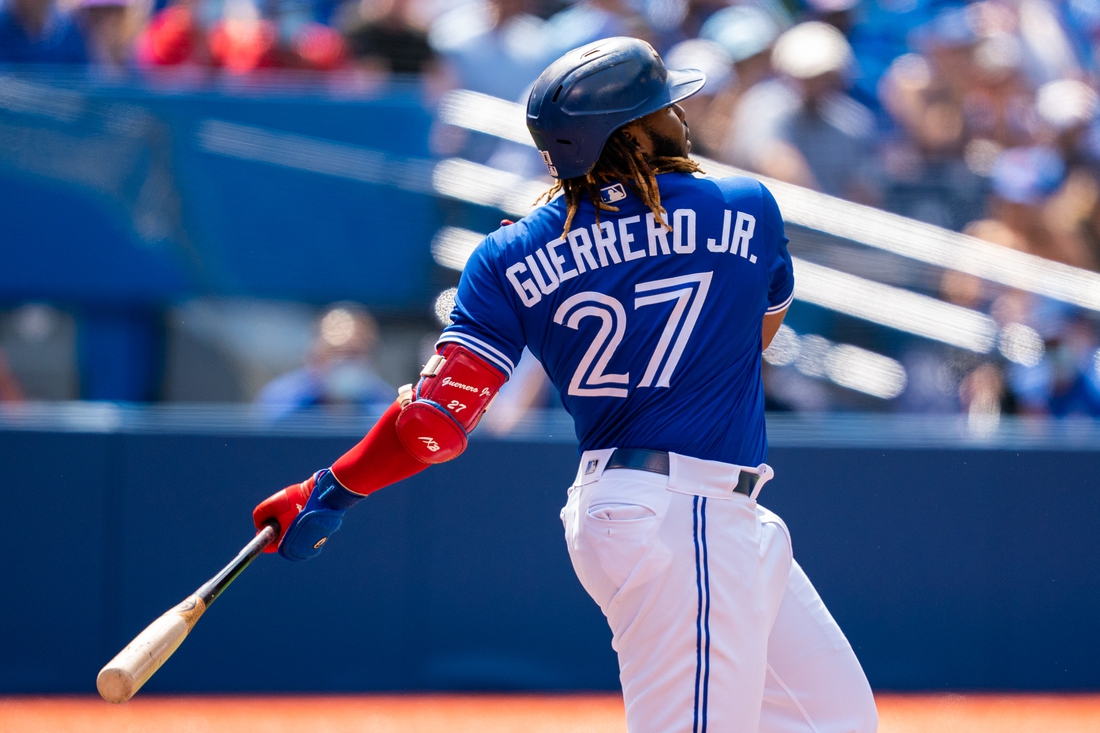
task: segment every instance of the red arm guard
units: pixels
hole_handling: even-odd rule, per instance
[[[396,423],[404,402],[399,400],[389,408],[365,437],[353,448],[338,459],[331,467],[333,474],[344,487],[356,493],[368,494],[413,475],[426,468],[428,464],[418,459],[405,449],[396,432]]]
[[[430,464],[417,459],[406,450],[397,436],[395,427],[397,418],[408,399],[407,393],[388,409],[366,436],[353,448],[338,459],[331,468],[333,474],[343,487],[353,492],[365,495],[418,473]],[[254,522],[258,530],[267,522],[273,519],[279,523],[281,541],[287,529],[304,507],[315,487],[315,475],[305,481],[277,492],[259,504],[253,512]],[[264,552],[276,552],[280,542],[272,542]]]
[[[448,342],[425,366],[415,390],[413,402],[403,409],[396,422],[397,435],[408,452],[421,461],[434,464],[450,460],[462,453],[467,445],[467,435],[477,425],[488,406],[506,380],[503,373],[462,345]]]
[[[348,490],[365,495],[418,473],[430,464],[443,462],[459,455],[466,447],[466,435],[476,424],[506,378],[502,373],[463,347],[448,343],[425,366],[411,403],[401,400],[394,403],[360,442],[336,461],[331,467],[334,477]],[[312,483],[307,488],[289,487],[287,493],[295,493],[294,497],[280,497],[279,506],[264,511],[265,517],[279,517],[281,524],[296,515],[298,499],[307,500]]]
[[[505,375],[460,345],[448,344],[422,369],[420,382],[412,395],[406,392],[388,409],[364,438],[331,466],[332,475],[348,491],[365,495],[414,475],[432,464],[449,460],[463,452],[467,444],[466,434],[474,428],[506,379]],[[266,499],[252,512],[257,530],[270,520],[276,520],[280,528],[280,543],[287,529],[302,510],[315,488],[315,476],[301,483],[290,486]],[[274,553],[279,543],[273,543],[265,551]]]

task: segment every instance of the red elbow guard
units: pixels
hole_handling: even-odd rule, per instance
[[[504,374],[463,346],[448,342],[424,367],[412,402],[403,409],[396,422],[397,435],[410,454],[427,463],[441,463],[457,457],[467,447],[467,435],[477,424],[490,403],[506,380]]]

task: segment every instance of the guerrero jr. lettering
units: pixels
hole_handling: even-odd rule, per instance
[[[671,229],[665,226],[651,213],[646,214],[644,229],[641,216],[624,217],[616,222],[604,221],[573,229],[563,238],[554,239],[505,269],[505,276],[526,307],[532,307],[567,281],[590,272],[648,257],[694,254],[697,250],[697,215],[695,210],[681,207],[670,214]],[[757,256],[748,252],[755,231],[756,219],[752,214],[726,209],[724,213],[720,238],[706,237],[707,252],[738,255],[753,264],[757,263]]]
[[[445,377],[442,381],[442,386],[449,386],[464,390],[471,392],[478,392],[479,388],[471,385],[467,385],[453,380],[449,377]]]

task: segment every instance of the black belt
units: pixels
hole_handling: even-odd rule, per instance
[[[669,452],[660,450],[617,448],[613,452],[604,470],[621,469],[641,470],[667,476],[670,471]],[[734,490],[747,496],[751,496],[753,489],[759,479],[758,475],[742,470],[739,475],[738,482]]]

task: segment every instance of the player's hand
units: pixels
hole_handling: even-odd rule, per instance
[[[263,552],[272,553],[276,552],[288,528],[306,504],[315,486],[316,474],[305,481],[287,487],[275,493],[256,506],[253,512],[254,524],[259,532],[267,523],[277,522],[279,534],[275,542],[270,543]]]
[[[280,527],[286,526],[278,544],[278,552],[285,558],[296,561],[308,560],[319,554],[326,541],[341,525],[346,510],[366,497],[351,491],[342,486],[329,469],[324,469],[302,484],[298,490],[291,486],[275,495],[259,506],[253,516],[258,526],[262,526],[258,513],[267,501],[282,509],[284,519],[274,516],[280,523]],[[299,497],[305,497],[304,505],[298,502]],[[279,497],[286,493],[285,504]]]

